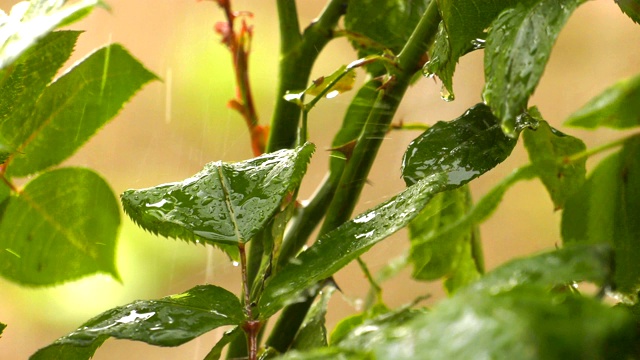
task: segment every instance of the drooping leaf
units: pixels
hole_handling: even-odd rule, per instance
[[[20,193],[10,195],[0,223],[0,274],[13,281],[26,285],[39,286],[57,284],[99,272],[109,274],[118,280],[114,262],[115,248],[120,217],[119,206],[112,191],[106,182],[98,175],[90,170],[79,168],[64,168],[44,173],[28,183]]]
[[[269,153],[253,159],[235,163],[214,162],[206,165],[202,171],[192,177],[181,182],[165,184],[143,190],[128,190],[122,194],[122,201],[125,212],[137,223],[145,229],[160,235],[191,241],[202,241],[217,245],[235,245],[249,241],[259,231],[263,228],[280,206],[285,196],[299,185],[314,149],[313,144],[306,144],[295,149]]]
[[[454,188],[464,184],[479,176],[507,158],[516,144],[516,140],[505,136],[500,129],[499,121],[485,104],[477,104],[458,118],[449,122],[438,122],[431,127],[416,139],[412,141],[404,155],[402,172],[405,182],[410,185],[434,173],[447,173],[449,188]]]
[[[516,118],[526,110],[528,101],[538,84],[545,67],[558,34],[572,13],[584,0],[538,0],[524,2],[506,10],[492,23],[487,37],[485,51],[485,87],[483,93],[484,100],[501,121],[504,132],[512,136],[516,133]]]
[[[55,0],[32,0],[19,2],[13,6],[9,15],[0,10],[0,69],[4,69],[10,65],[37,41],[59,26],[66,25],[86,15],[97,5],[105,5],[101,0],[80,0],[71,2]]]
[[[582,188],[567,201],[562,218],[562,235],[564,243],[586,243],[593,244],[604,243],[611,244],[615,251],[615,278],[616,290],[626,295],[635,296],[640,288],[640,269],[637,265],[637,260],[640,256],[640,248],[636,246],[640,235],[640,223],[637,219],[640,209],[640,140],[635,138],[626,142],[621,152],[616,153],[601,161],[591,174]]]
[[[363,58],[368,55],[382,53],[381,48],[390,50],[397,55],[409,38],[425,11],[429,1],[423,0],[410,1],[402,0],[351,0],[348,5],[344,20],[346,30],[369,40],[365,42],[351,41],[352,45],[358,52],[358,57]],[[378,63],[367,65],[366,70],[373,74],[379,75],[384,71],[384,67]],[[372,43],[376,43],[377,47],[368,47]]]
[[[16,150],[11,159],[7,171],[11,176],[25,176],[59,163],[71,155],[100,128],[117,114],[125,102],[146,83],[157,77],[147,70],[121,46],[116,44],[98,50],[46,88],[39,100],[33,114],[19,122],[5,123],[1,130],[14,146]]]
[[[425,71],[430,74],[434,74],[439,77],[448,93],[453,97],[452,79],[458,59],[468,52],[484,43],[485,31],[494,20],[502,11],[520,2],[515,0],[489,1],[467,0],[437,0],[442,20],[433,48],[430,52],[430,60],[425,66]]]
[[[30,50],[26,52],[8,69],[4,70],[4,74],[0,71],[1,78],[0,83],[0,128],[5,135],[13,134],[13,129],[21,128],[34,111],[35,106],[40,96],[57,72],[68,59],[72,53],[80,32],[76,31],[59,31],[50,33],[38,41]],[[8,145],[8,140],[2,141]]]
[[[534,130],[525,130],[523,134],[524,143],[532,163],[550,195],[556,210],[563,208],[566,200],[578,190],[585,181],[586,169],[586,158],[570,162],[566,160],[569,156],[586,150],[586,146],[580,139],[567,135],[553,128],[545,121],[540,121],[538,128]]]
[[[244,319],[242,306],[236,296],[223,288],[211,285],[200,285],[184,293],[165,297],[158,300],[141,300],[109,310],[88,321],[75,331],[57,340],[52,344],[40,350],[30,358],[34,360],[51,359],[53,354],[66,354],[85,347],[93,347],[95,342],[102,343],[107,337],[140,341],[157,346],[178,346],[216,328],[227,325],[239,325]],[[86,357],[77,357],[74,359],[89,359],[93,353]]]
[[[204,360],[218,360],[222,354],[223,349],[237,338],[238,336],[244,334],[240,326],[237,326],[231,330],[224,333],[222,337],[210,351],[205,357]]]
[[[569,126],[581,127],[589,129],[593,129],[599,127],[608,127],[616,129],[622,129],[640,126],[640,75],[637,76],[619,81],[592,99],[580,109],[569,116],[565,124]]]
[[[405,154],[403,174],[406,182],[414,184],[393,198],[369,210],[321,237],[313,245],[284,267],[270,279],[259,302],[260,314],[263,318],[267,318],[283,306],[298,300],[296,296],[306,288],[331,275],[368,250],[374,245],[408,224],[437,193],[459,187],[488,171],[506,158],[515,144],[515,140],[503,135],[498,122],[485,105],[477,105],[459,118],[449,123],[438,123],[413,142]]]
[[[292,345],[292,349],[303,350],[310,350],[310,349],[326,347],[328,344],[327,339],[326,318],[325,320],[329,301],[333,293],[337,289],[333,286],[328,284],[321,292],[319,299],[313,304],[297,334]]]
[[[623,12],[631,18],[636,23],[640,24],[640,0],[616,0],[616,2]]]

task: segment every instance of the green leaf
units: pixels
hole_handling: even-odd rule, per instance
[[[283,355],[276,358],[278,360],[324,360],[328,359],[343,360],[375,360],[375,358],[367,354],[363,351],[349,351],[337,348],[329,347],[331,348],[321,348],[307,352],[289,351]]]
[[[27,184],[19,194],[12,194],[7,203],[0,224],[0,274],[9,279],[22,284],[36,286],[57,284],[99,272],[109,274],[118,280],[114,261],[118,227],[120,222],[119,206],[110,187],[100,176],[90,170],[79,168],[64,168],[44,173]]]
[[[37,102],[40,96],[57,72],[68,59],[72,53],[76,42],[81,32],[75,31],[59,31],[50,33],[40,40],[30,50],[25,53],[14,63],[12,67],[0,73],[1,78],[0,83],[0,128],[5,137],[13,133],[13,129],[21,128],[34,111]],[[4,138],[3,142],[9,145],[8,141]]]
[[[635,297],[640,287],[640,269],[637,265],[637,260],[640,256],[640,247],[636,246],[640,235],[640,223],[637,219],[637,215],[640,211],[640,139],[634,138],[625,143],[622,151],[614,154],[601,161],[591,174],[582,188],[568,200],[562,218],[562,235],[564,243],[586,243],[593,244],[604,243],[611,244],[615,251],[615,283],[619,292]]]
[[[3,323],[0,323],[0,338],[2,333],[3,332],[7,325]]]
[[[313,145],[309,143],[295,149],[269,153],[253,159],[235,163],[214,162],[206,165],[202,171],[192,177],[181,182],[165,184],[143,190],[128,190],[122,194],[122,201],[125,212],[137,223],[145,229],[164,236],[199,242],[200,240],[216,245],[234,245],[247,242],[264,227],[281,205],[285,196],[298,187],[314,149]]]
[[[616,2],[623,12],[631,18],[635,22],[640,24],[640,0],[616,0]]]
[[[8,16],[0,10],[0,70],[8,67],[28,49],[41,38],[58,27],[79,19],[86,14],[97,5],[103,5],[101,0],[80,0],[72,2],[53,0],[32,0],[30,1],[22,1],[13,6]]]
[[[570,162],[566,161],[569,156],[586,150],[585,144],[579,139],[565,134],[553,128],[545,121],[540,121],[538,128],[534,130],[525,130],[523,134],[524,143],[532,163],[550,195],[556,210],[563,208],[566,200],[578,190],[585,181],[586,169],[586,158]]]
[[[244,334],[240,326],[236,326],[231,330],[224,333],[222,337],[205,357],[204,360],[217,360],[221,357],[223,349],[229,344],[235,340],[238,336]]]
[[[57,340],[52,344],[40,350],[30,358],[34,360],[54,358],[54,354],[66,354],[85,347],[93,347],[96,342],[102,343],[107,337],[140,341],[156,346],[178,346],[216,328],[227,325],[239,325],[244,319],[242,306],[236,296],[223,288],[211,285],[201,285],[191,289],[187,292],[162,298],[158,300],[141,300],[109,310],[88,321],[73,332]],[[76,357],[73,359],[88,359],[93,356],[93,351],[89,356]]]
[[[619,81],[592,99],[584,106],[569,117],[565,123],[565,125],[590,129],[601,127],[607,127],[617,129],[622,129],[640,126],[640,75],[637,76]]]
[[[572,13],[585,0],[537,0],[519,4],[515,7],[505,10],[492,24],[486,41],[485,54],[485,76],[486,82],[483,93],[484,100],[501,121],[504,132],[512,136],[516,133],[516,118],[526,110],[529,98],[537,86],[549,58],[551,50],[560,31]]]
[[[411,1],[403,0],[351,0],[348,4],[344,20],[346,30],[354,34],[354,38],[351,42],[352,46],[358,51],[358,57],[363,58],[368,55],[381,53],[383,49],[388,49],[395,54],[399,53],[409,38],[427,8],[428,1],[424,0]],[[367,65],[366,70],[373,74],[379,75],[384,72],[384,67],[378,63]],[[368,41],[358,41],[357,37],[364,37]],[[377,44],[372,48],[371,44]]]
[[[292,345],[292,349],[303,350],[308,350],[316,348],[326,347],[328,345],[327,340],[327,332],[325,324],[328,305],[330,299],[336,289],[333,285],[326,286],[321,292],[319,299],[313,304],[308,313],[296,336]]]
[[[365,312],[349,316],[340,320],[340,321],[335,327],[331,334],[330,341],[331,345],[338,343],[348,336],[353,330],[362,325],[367,321],[378,317],[382,315],[388,315],[391,311],[384,305],[379,303],[374,305]]]
[[[425,64],[425,71],[430,74],[435,74],[440,78],[448,92],[453,97],[452,79],[456,65],[460,57],[484,43],[485,31],[491,23],[502,11],[519,3],[515,0],[489,1],[467,0],[438,0],[438,5],[442,20],[435,42],[435,46],[431,49],[429,62]]]
[[[32,115],[18,123],[14,122],[5,124],[1,130],[4,135],[11,134],[9,139],[16,149],[7,170],[11,176],[25,176],[59,163],[71,155],[100,128],[117,114],[124,104],[146,83],[157,77],[147,70],[121,46],[116,44],[98,50],[48,87],[41,96]]]
[[[368,250],[374,245],[408,224],[426,205],[436,193],[456,188],[479,176],[504,160],[515,144],[515,140],[506,137],[502,132],[497,121],[485,105],[477,105],[459,118],[449,123],[437,123],[411,144],[405,155],[403,173],[406,181],[415,183],[393,198],[369,210],[321,237],[313,245],[284,267],[270,279],[259,302],[260,316],[266,318],[273,314],[284,305],[298,301],[297,295],[306,288],[331,275]]]
[[[435,173],[443,173],[448,174],[447,189],[453,189],[470,181],[494,167],[508,157],[516,144],[516,140],[505,136],[500,129],[499,121],[485,104],[477,104],[458,118],[449,122],[438,122],[410,143],[403,160],[403,177],[408,186]]]

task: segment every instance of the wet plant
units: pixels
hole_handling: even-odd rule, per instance
[[[159,346],[178,346],[218,327],[231,327],[211,349],[205,359],[231,358],[266,359],[465,359],[488,358],[543,359],[638,359],[638,291],[640,287],[640,223],[635,220],[640,209],[640,139],[637,132],[625,132],[618,140],[589,150],[581,140],[552,128],[529,99],[538,85],[560,30],[584,0],[540,0],[485,2],[470,0],[330,0],[317,19],[300,31],[295,0],[277,1],[281,41],[278,91],[270,126],[260,125],[252,97],[248,74],[252,35],[249,14],[234,11],[230,0],[215,0],[226,19],[214,27],[230,51],[237,82],[237,97],[228,103],[247,123],[255,158],[235,163],[213,162],[188,179],[145,189],[129,190],[121,195],[122,208],[140,227],[162,236],[216,246],[240,264],[241,295],[209,283],[155,300],[141,300],[106,311],[34,354],[33,359],[89,359],[108,337],[140,341]],[[42,59],[66,59],[77,33],[49,31],[85,12],[82,0],[68,7],[32,0],[26,12],[11,17],[28,23],[30,11],[43,11],[38,20],[59,18],[16,52],[11,35],[0,50],[2,165],[0,249],[2,275],[26,285],[54,284],[101,270],[118,276],[113,263],[113,247],[100,244],[106,255],[91,248],[98,240],[81,237],[87,224],[67,215],[93,200],[70,198],[50,188],[74,186],[80,194],[89,184],[63,181],[80,169],[46,170],[68,156],[144,83],[155,78],[117,46],[108,46],[48,86],[57,68],[43,66]],[[407,89],[423,75],[441,80],[443,99],[454,101],[453,75],[458,61],[465,54],[483,49],[486,77],[482,100],[454,119],[429,125],[405,150],[401,171],[407,189],[358,215],[353,212],[385,134],[405,126],[391,123]],[[492,214],[511,185],[527,179],[540,179],[561,216],[562,248],[511,261],[486,274],[478,226]],[[368,78],[357,91],[333,140],[327,175],[311,199],[303,203],[296,198],[315,146],[306,124],[318,102],[354,88],[354,69],[364,69]],[[635,129],[640,125],[640,80],[640,76],[617,82],[568,118],[566,125],[587,128]],[[330,334],[324,325],[328,302],[337,287],[332,275],[355,260],[370,282],[373,296],[362,312],[342,320]],[[408,266],[416,280],[442,280],[449,296],[430,309],[416,303],[391,309],[382,301],[383,279]],[[372,275],[360,255],[405,226],[409,229],[410,249],[406,258],[391,260],[383,276]],[[476,202],[472,200],[467,184],[508,158],[519,140],[524,143],[531,163],[519,167]],[[338,36],[347,36],[358,59],[323,77],[310,80],[311,68],[326,44]],[[86,66],[92,80],[81,84],[91,90],[81,111],[55,107],[57,96],[67,99],[72,94],[73,74]],[[53,247],[60,242],[105,267],[50,270],[51,257],[70,250]],[[136,81],[121,91],[112,90],[110,71],[117,64]],[[640,22],[640,3],[636,0],[615,1],[633,22]],[[59,136],[52,134],[57,117],[66,114],[71,129]],[[611,153],[587,175],[586,159],[611,149]],[[53,140],[77,131],[83,139],[66,148]],[[103,121],[88,130],[82,125],[86,108]],[[594,283],[600,290],[595,296],[578,292],[577,283]],[[22,189],[12,184],[12,177],[40,174]],[[64,213],[45,211],[48,198],[64,204]],[[100,225],[106,234],[119,222],[105,220]],[[617,306],[603,302],[604,295],[615,295]],[[44,234],[54,230],[56,243]],[[35,75],[47,68],[51,75]],[[115,106],[99,107],[114,100]],[[317,226],[317,238],[309,239]],[[98,4],[87,1],[87,9]]]

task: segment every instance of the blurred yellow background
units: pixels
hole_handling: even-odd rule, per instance
[[[249,138],[243,120],[225,105],[235,93],[230,57],[212,27],[224,18],[214,2],[190,0],[108,0],[113,12],[98,10],[72,28],[85,30],[67,67],[96,48],[111,42],[120,42],[164,81],[148,85],[101,131],[65,165],[87,166],[100,172],[118,194],[128,188],[141,188],[188,178],[211,160],[237,161],[251,157]],[[124,284],[102,275],[47,289],[24,288],[0,278],[0,322],[8,324],[0,341],[0,359],[23,359],[103,311],[139,299],[152,299],[184,291],[200,283],[212,283],[239,292],[240,273],[218,250],[148,235],[123,216],[116,261]],[[593,0],[578,9],[561,34],[538,90],[531,101],[555,127],[584,139],[590,147],[621,135],[613,131],[589,132],[563,128],[561,124],[568,115],[618,79],[640,73],[640,27],[622,14],[613,1]],[[551,248],[560,243],[558,216],[539,181],[521,183],[509,192],[496,214],[481,227],[488,269],[493,268],[513,257]],[[433,123],[454,118],[479,101],[483,82],[482,51],[463,57],[454,80],[456,100],[448,104],[439,98],[440,84],[424,78],[409,91],[397,114],[396,121]],[[251,57],[251,81],[262,123],[268,123],[273,106],[277,67],[278,34],[275,1],[235,0],[233,9],[252,11],[255,34]],[[376,205],[405,187],[400,178],[400,160],[407,145],[418,132],[391,132],[380,151],[357,211]],[[310,136],[318,148],[302,187],[301,198],[307,198],[323,176],[327,163],[329,145],[352,95],[347,94],[322,102],[310,116]],[[223,331],[219,329],[178,348],[157,348],[131,341],[109,340],[98,351],[94,359],[202,359]],[[336,277],[344,292],[335,295],[331,303],[329,329],[342,317],[357,310],[369,287],[357,266],[349,266]],[[385,285],[384,299],[392,306],[408,303],[418,295],[432,294],[429,304],[444,296],[440,284],[413,283],[406,272]],[[338,67],[355,59],[355,54],[343,38],[332,42],[317,62],[312,78],[329,74]],[[476,199],[514,169],[528,162],[520,144],[510,159],[471,185]],[[364,258],[375,271],[391,258],[407,248],[406,232],[402,232],[374,247]],[[297,1],[303,27],[321,12],[324,1]],[[16,1],[0,0],[0,7],[7,12]]]

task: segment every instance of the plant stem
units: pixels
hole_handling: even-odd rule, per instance
[[[640,133],[635,133],[630,135],[613,141],[609,143],[605,144],[592,148],[586,150],[572,155],[562,159],[563,162],[568,163],[576,162],[594,155],[622,145],[627,141],[635,137],[640,137]]]

